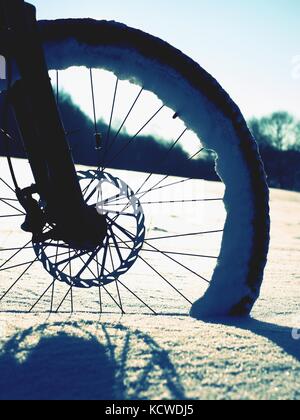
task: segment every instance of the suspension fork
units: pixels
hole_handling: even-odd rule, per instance
[[[40,196],[45,199],[50,210],[52,219],[59,224],[66,226],[80,220],[86,207],[84,202],[71,153],[60,117],[50,80],[42,46],[40,41],[35,8],[21,0],[0,0],[0,4],[3,10],[9,44],[8,54],[15,60],[21,79],[16,85],[13,90],[12,96],[24,144]]]

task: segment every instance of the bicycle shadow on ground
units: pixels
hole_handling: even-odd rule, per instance
[[[257,320],[253,318],[249,317],[243,318],[221,318],[207,319],[204,321],[214,324],[222,325],[230,327],[235,327],[239,329],[252,332],[252,333],[267,339],[271,341],[279,347],[285,352],[299,361],[300,361],[300,340],[295,340],[292,335],[292,328],[278,325]],[[295,328],[300,326],[295,325]]]
[[[105,326],[99,326],[101,339],[93,334],[83,337],[76,335],[76,330],[79,334],[86,325],[80,325],[73,333],[61,331],[48,334],[49,326],[42,326],[24,331],[10,339],[0,350],[0,400],[100,400],[143,399],[151,386],[151,372],[161,371],[159,379],[165,384],[167,395],[173,399],[184,399],[185,395],[175,370],[167,353],[160,348],[150,337],[138,331],[133,332],[123,327],[113,326],[113,338]],[[128,362],[130,348],[135,341],[141,347],[141,357],[146,360],[144,364],[137,360],[135,379],[132,384],[127,376],[128,363],[132,366],[133,360]],[[63,329],[61,325],[52,324],[51,328]],[[117,356],[117,346],[120,350]]]

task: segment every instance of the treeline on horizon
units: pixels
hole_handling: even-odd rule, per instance
[[[140,135],[133,139],[124,131],[119,133],[112,129],[109,134],[109,142],[107,142],[109,128],[104,122],[98,120],[98,130],[102,135],[103,146],[98,152],[95,148],[94,126],[92,121],[72,101],[69,95],[61,93],[59,107],[75,162],[82,165],[93,166],[103,165],[117,169],[129,169],[140,172],[159,173],[182,177],[203,179],[213,181],[219,180],[215,170],[214,155],[209,152],[203,153],[191,160],[179,142],[173,150],[169,153],[172,143],[149,136]],[[269,116],[258,119],[253,117],[248,123],[249,127],[258,143],[267,174],[270,187],[300,191],[300,122],[285,112],[276,112]],[[10,142],[10,150],[13,157],[24,158],[25,154],[20,141]],[[18,134],[12,116],[10,122],[10,131],[13,138],[17,138]],[[0,155],[5,155],[4,143],[0,141]]]
[[[296,191],[300,191],[300,122],[287,112],[276,112],[268,116],[260,118],[253,118],[248,123],[250,129],[258,144],[268,178],[268,182],[270,187]]]
[[[211,153],[204,151],[192,160],[179,143],[170,151],[175,138],[169,142],[149,136],[140,135],[134,138],[124,131],[118,132],[111,129],[108,137],[109,128],[101,119],[97,123],[97,130],[102,136],[102,150],[96,150],[95,131],[93,122],[72,101],[68,94],[60,93],[59,109],[75,163],[81,165],[94,166],[103,165],[110,168],[162,174],[181,177],[204,179],[214,181],[220,181],[215,171],[215,163]],[[25,154],[12,116],[10,116],[10,132],[13,138],[18,138],[18,140],[10,143],[10,152],[13,157],[25,158]],[[0,155],[5,155],[4,142],[0,142]],[[199,142],[199,151],[201,144]]]

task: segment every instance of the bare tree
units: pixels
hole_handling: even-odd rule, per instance
[[[294,149],[299,142],[300,144],[300,122],[297,122],[293,116],[286,112],[275,112],[269,116],[258,119],[253,119],[249,121],[249,126],[258,143],[262,146],[270,145],[281,151],[289,149]]]
[[[248,122],[249,127],[258,143],[260,147],[261,154],[265,164],[265,167],[269,177],[270,184],[277,187],[295,189],[299,189],[300,181],[299,175],[300,163],[300,121],[298,121],[292,116],[286,112],[276,112],[269,116],[258,119],[254,118]]]
[[[295,140],[294,149],[299,152],[300,152],[300,123],[299,121],[296,125],[295,130]]]

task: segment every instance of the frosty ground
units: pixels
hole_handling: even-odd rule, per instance
[[[300,250],[300,194],[274,190],[271,193],[272,232],[271,249],[261,296],[250,319],[217,319],[206,322],[197,321],[183,315],[163,316],[152,316],[145,313],[121,316],[116,314],[105,314],[100,316],[91,312],[69,315],[65,313],[49,315],[37,312],[32,314],[9,312],[0,312],[0,338],[1,342],[0,361],[0,398],[79,398],[104,399],[298,399],[300,395],[300,341],[292,339],[292,329],[300,326],[300,274],[299,270]]]

